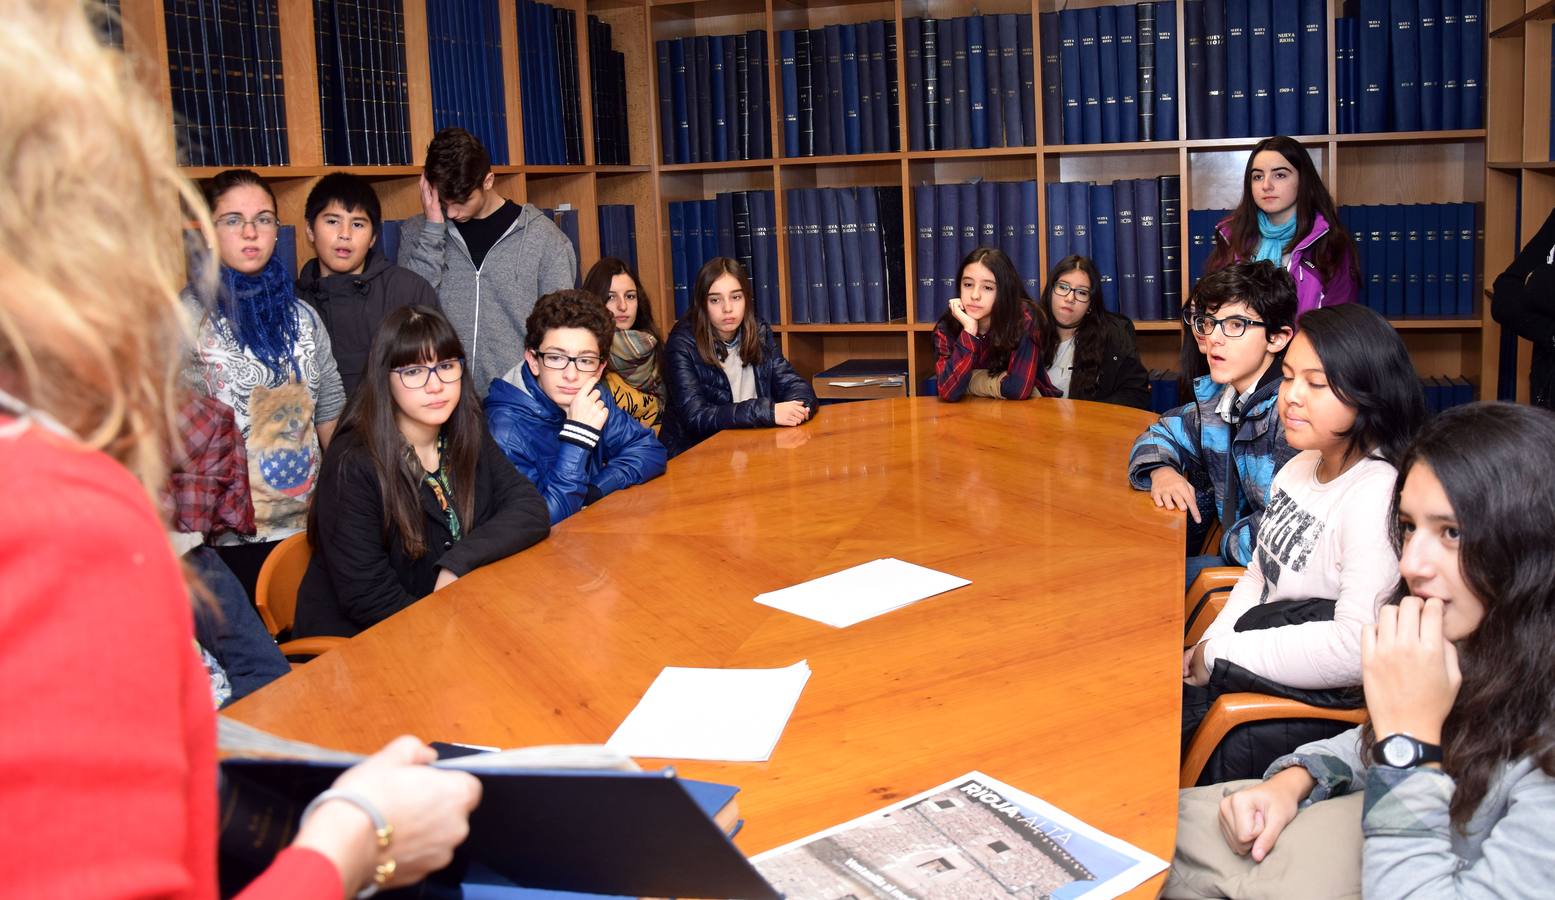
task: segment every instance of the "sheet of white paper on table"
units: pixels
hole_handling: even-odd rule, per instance
[[[628,756],[725,761],[766,761],[770,756],[811,673],[805,659],[783,669],[721,669],[665,667],[629,715],[607,742],[607,746]]]
[[[836,627],[843,628],[935,595],[970,584],[969,580],[893,558],[882,558],[783,589],[758,595],[755,602]]]

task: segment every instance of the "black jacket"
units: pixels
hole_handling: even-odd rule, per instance
[[[1555,212],[1552,212],[1533,239],[1526,244],[1508,269],[1495,279],[1493,286],[1492,316],[1497,322],[1533,344],[1530,378],[1530,401],[1534,405],[1555,409]]]
[[[755,367],[757,398],[734,404],[729,381],[721,367],[708,364],[699,356],[688,316],[677,323],[665,343],[663,368],[670,398],[659,437],[672,457],[724,429],[774,427],[774,403],[796,400],[805,401],[814,412],[819,404],[809,382],[799,375],[783,356],[769,327],[761,323],[759,330],[764,359]]]
[[[428,282],[419,275],[391,262],[376,247],[370,250],[363,272],[358,275],[329,275],[320,278],[320,262],[316,258],[307,262],[297,280],[297,296],[318,311],[328,333],[347,397],[352,395],[366,367],[368,353],[377,329],[389,313],[400,306],[413,305],[438,306],[437,295]]]
[[[465,526],[463,538],[456,544],[431,489],[422,485],[423,529],[428,551],[419,559],[411,559],[392,525],[385,539],[383,498],[361,434],[348,430],[336,437],[327,451],[313,499],[318,517],[312,555],[299,591],[293,632],[296,636],[333,635],[350,636],[386,618],[431,593],[440,567],[460,576],[532,546],[550,533],[547,506],[533,485],[513,467],[490,437],[484,434],[476,471],[474,522]]]
[[[1089,388],[1075,389],[1072,379],[1070,399],[1095,401],[1144,409],[1150,409],[1150,396],[1148,375],[1140,360],[1136,346],[1134,325],[1128,318],[1112,313],[1105,313],[1103,355],[1097,379]]]

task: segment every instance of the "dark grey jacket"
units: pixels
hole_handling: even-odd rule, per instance
[[[347,396],[353,394],[367,365],[368,352],[377,330],[389,313],[400,306],[413,305],[437,306],[437,295],[424,278],[389,261],[376,247],[369,251],[363,273],[356,275],[328,275],[320,277],[321,267],[317,258],[305,264],[297,280],[297,295],[317,311],[330,337],[334,354]]]

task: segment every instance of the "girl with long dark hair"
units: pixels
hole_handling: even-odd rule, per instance
[[[951,300],[933,332],[936,354],[936,389],[940,401],[955,402],[967,394],[1015,400],[1026,400],[1035,392],[1047,397],[1062,395],[1048,379],[1041,351],[1050,325],[1047,314],[1026,296],[1018,272],[1008,256],[997,248],[981,247],[969,253],[960,266],[959,295]]]
[[[1144,409],[1149,408],[1149,381],[1137,352],[1133,323],[1125,317],[1109,312],[1104,308],[1100,276],[1092,260],[1075,254],[1061,260],[1053,267],[1043,291],[1040,305],[1055,326],[1043,334],[1042,358],[1048,362],[1047,376],[1063,397],[1124,405]]]
[[[609,362],[605,382],[617,406],[657,434],[661,427],[666,393],[661,367],[662,338],[653,315],[651,301],[635,271],[619,258],[605,257],[596,262],[584,279],[583,288],[603,302],[614,323],[614,336],[608,348]]]
[[[394,309],[381,325],[373,343],[364,377],[346,412],[339,440],[329,449],[309,517],[308,532],[313,551],[299,593],[294,631],[299,635],[353,635],[474,569],[518,552],[548,535],[548,509],[533,485],[515,470],[488,434],[459,339],[449,321],[436,308],[413,306]]]

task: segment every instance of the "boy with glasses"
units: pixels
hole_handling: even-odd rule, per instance
[[[599,388],[615,326],[608,312],[592,294],[568,288],[542,296],[527,320],[524,359],[500,379],[493,381],[485,405],[491,434],[506,455],[545,497],[553,525],[616,490],[647,481],[663,473],[668,458],[664,447],[651,431],[616,406],[610,392]]]
[[[1288,273],[1269,262],[1236,263],[1200,279],[1184,312],[1185,327],[1201,338],[1210,373],[1193,381],[1194,400],[1164,414],[1137,439],[1130,454],[1129,477],[1135,489],[1150,491],[1157,507],[1186,510],[1197,523],[1218,512],[1223,532],[1218,554],[1189,558],[1186,579],[1190,585],[1200,569],[1220,565],[1248,565],[1275,473],[1297,452],[1289,447],[1276,409],[1281,358],[1293,334],[1296,305],[1295,286]],[[1191,482],[1212,484],[1215,510],[1202,509]]]

